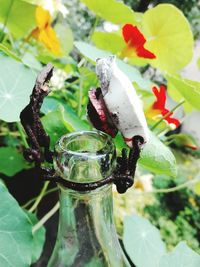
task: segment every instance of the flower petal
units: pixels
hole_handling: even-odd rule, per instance
[[[124,40],[127,44],[128,47],[133,49],[135,50],[138,57],[148,58],[151,59],[156,58],[156,56],[148,50],[144,48],[144,44],[146,43],[146,39],[136,26],[134,26],[131,24],[125,24],[122,29],[122,32]]]
[[[157,109],[162,110],[165,108],[166,98],[166,87],[164,85],[160,85],[160,87],[159,88],[155,86],[152,89],[153,92],[157,100],[155,101],[153,105],[153,109]]]
[[[39,29],[43,29],[49,25],[50,25],[51,21],[51,17],[49,11],[46,10],[39,6],[36,9],[36,22]]]
[[[45,30],[41,30],[39,34],[38,40],[46,46],[53,54],[58,55],[62,52],[61,51],[60,44],[55,32],[52,27],[48,26]]]

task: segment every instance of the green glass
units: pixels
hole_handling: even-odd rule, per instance
[[[47,267],[129,267],[125,257],[118,241],[115,226],[113,222],[113,210],[112,185],[109,184],[95,190],[84,192],[77,192],[59,185],[60,191],[60,207],[59,224],[56,243],[54,250]],[[62,137],[57,144],[55,149],[56,155],[54,161],[54,165],[57,172],[64,179],[80,183],[93,182],[104,179],[111,174],[115,166],[115,148],[110,137],[101,132],[87,131],[70,134]]]

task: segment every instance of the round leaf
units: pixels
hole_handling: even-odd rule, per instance
[[[33,238],[32,233],[32,227],[30,222],[27,216],[19,206],[15,199],[11,196],[5,187],[1,182],[0,185],[1,206],[0,211],[0,267],[29,267],[31,263],[31,258],[32,250],[31,252]]]
[[[199,267],[200,265],[200,256],[188,247],[185,242],[180,242],[171,253],[167,253],[169,254],[163,256],[160,261],[159,267]]]
[[[141,159],[140,157],[139,163],[145,168],[154,173],[160,174],[164,174],[175,177],[177,175],[177,171],[176,160],[173,154],[169,148],[165,145],[151,132],[150,133],[150,137],[148,142],[145,146],[141,154]]]
[[[17,38],[24,37],[30,32],[33,27],[35,27],[36,22],[35,19],[35,11],[36,7],[35,6],[25,2],[18,0],[0,0],[0,22],[4,24],[7,19],[7,23],[6,25],[11,32],[13,36]]]
[[[109,32],[97,32],[96,30],[92,36],[92,40],[97,47],[111,52],[115,54],[116,54],[122,51],[122,50],[125,46],[126,45],[123,39],[119,34],[113,32],[107,33]]]
[[[171,91],[172,97],[173,95],[173,90],[176,92],[176,90],[184,97],[187,102],[188,103],[193,107],[198,110],[200,110],[200,83],[195,81],[192,81],[185,79],[180,78],[176,76],[170,75],[167,76],[168,79],[169,87],[175,88]]]
[[[23,157],[23,155],[18,152],[15,148],[11,147],[1,147],[0,150],[0,173],[2,173],[8,176],[12,176],[26,167],[27,165]]]
[[[1,119],[7,122],[11,122],[20,121],[19,117],[20,113],[24,107],[28,104],[30,95],[35,82],[35,76],[33,72],[21,63],[13,59],[0,54],[0,63],[1,61],[0,68],[0,119]]]
[[[123,241],[126,251],[131,259],[137,267],[158,267],[160,258],[165,252],[165,245],[161,239],[160,234],[157,228],[152,225],[149,221],[141,217],[134,215],[135,216],[126,217],[124,223],[124,230]]]
[[[165,71],[174,72],[181,69],[190,62],[192,58],[193,50],[193,38],[189,23],[180,10],[173,5],[167,4],[160,4],[153,8],[152,8],[145,12],[142,23],[143,25],[143,32],[147,40],[145,47],[156,55],[156,59],[152,60],[151,63],[152,65]]]
[[[32,263],[36,262],[40,256],[42,252],[43,247],[45,240],[45,229],[44,227],[40,227],[37,231],[35,231],[33,235],[32,250]],[[33,227],[38,221],[37,217],[33,214],[27,211],[26,212],[32,224]]]
[[[85,5],[97,15],[102,18],[106,20],[116,24],[131,23],[136,24],[139,19],[139,14],[134,12],[131,8],[127,6],[122,2],[121,2],[114,0],[109,0],[109,5],[107,0],[81,0]]]

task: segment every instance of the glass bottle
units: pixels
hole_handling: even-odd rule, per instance
[[[110,183],[94,190],[83,192],[71,190],[59,184],[60,192],[60,205],[59,224],[56,243],[53,253],[49,261],[48,267],[126,267],[130,266],[127,261],[119,244],[113,220],[113,210],[112,187]],[[63,136],[58,142],[55,148],[55,152],[54,165],[57,172],[62,178],[69,181],[82,183],[95,182],[106,178],[111,174],[115,165],[115,148],[110,137],[101,132],[87,131],[82,132],[78,132]]]

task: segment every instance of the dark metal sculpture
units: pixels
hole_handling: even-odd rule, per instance
[[[125,147],[122,151],[121,156],[117,157],[117,163],[115,171],[107,178],[96,182],[86,183],[80,183],[69,181],[57,176],[53,166],[50,168],[44,166],[45,162],[52,163],[53,159],[53,153],[50,149],[50,138],[44,129],[40,119],[40,109],[44,99],[48,95],[50,91],[48,84],[53,74],[53,67],[50,63],[46,65],[38,76],[30,98],[30,102],[22,111],[20,115],[21,122],[27,135],[28,139],[29,148],[24,151],[24,156],[27,161],[34,162],[39,174],[44,180],[48,180],[60,183],[69,188],[79,191],[83,191],[92,190],[102,186],[108,183],[113,183],[116,185],[118,193],[124,193],[127,189],[133,185],[136,166],[137,161],[140,156],[140,147],[143,141],[141,136],[134,136],[132,148],[129,148],[129,153]],[[88,113],[90,121],[94,121],[94,114],[92,111],[92,106],[88,104]]]

